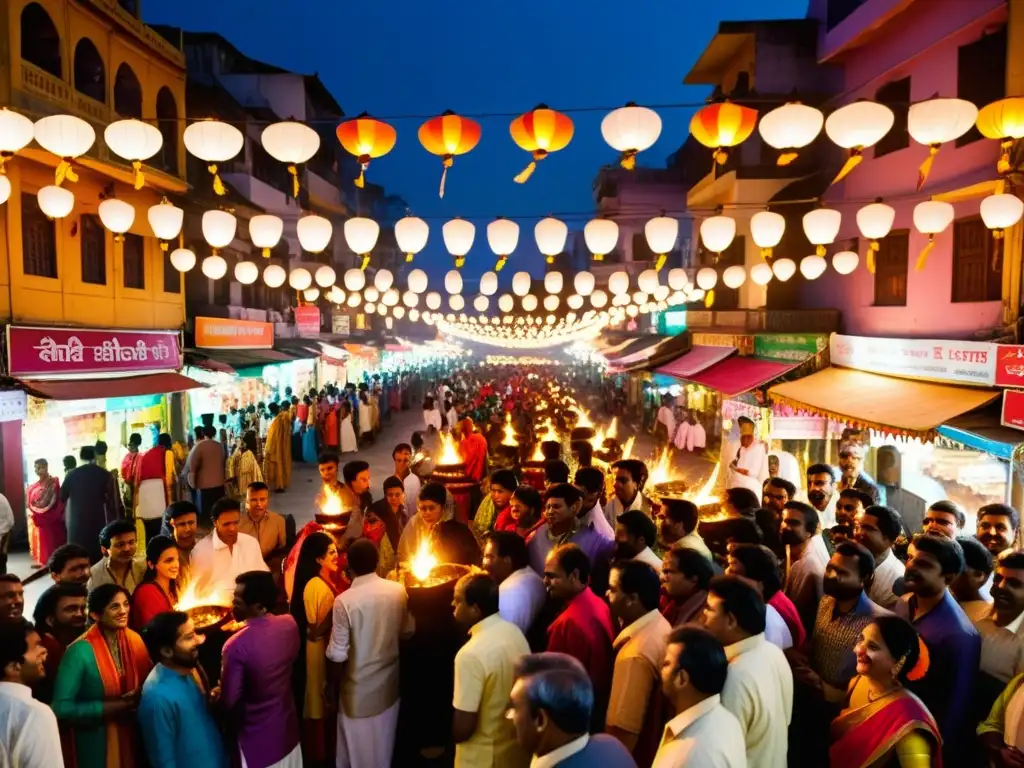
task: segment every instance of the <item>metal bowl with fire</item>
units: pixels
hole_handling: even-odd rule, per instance
[[[175,606],[175,610],[187,613],[197,632],[206,633],[225,627],[231,619],[232,609],[221,597],[213,593],[199,593],[196,583],[191,583],[179,598]]]
[[[456,517],[463,522],[468,522],[475,510],[471,510],[471,492],[476,487],[476,483],[466,475],[466,467],[458,451],[458,447],[450,434],[440,433],[440,452],[433,472],[430,477],[430,481],[439,483],[444,486],[453,497],[456,508]]]
[[[720,516],[720,502],[716,492],[719,470],[717,463],[709,477],[700,483],[698,487],[693,487],[679,476],[670,459],[670,451],[667,447],[659,456],[650,473],[643,491],[652,508],[652,515],[656,515],[661,505],[663,499],[684,499],[692,502],[698,507],[701,521],[713,521]]]
[[[325,486],[319,499],[317,510],[314,516],[316,522],[323,526],[324,530],[337,538],[344,533],[347,527],[352,511],[343,509],[341,496],[336,492]]]

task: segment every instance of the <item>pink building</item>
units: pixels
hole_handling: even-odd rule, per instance
[[[1020,291],[1020,226],[1008,233],[1003,251],[979,218],[980,199],[994,191],[999,146],[973,130],[955,143],[942,146],[922,193],[915,193],[919,167],[929,150],[910,139],[906,127],[908,105],[937,96],[962,98],[981,106],[1009,95],[1019,95],[1024,81],[1015,71],[1024,56],[1020,44],[1007,46],[1023,23],[1016,0],[811,0],[809,16],[819,21],[818,63],[841,69],[841,92],[827,104],[832,109],[863,98],[890,104],[896,115],[895,126],[879,144],[864,153],[864,161],[841,183],[826,190],[824,201],[843,212],[843,225],[834,250],[857,249],[862,263],[852,275],[840,276],[831,269],[813,283],[797,278],[800,307],[840,308],[847,333],[870,336],[960,338],[989,334],[1017,317]],[[880,197],[897,211],[892,233],[882,242],[874,275],[863,265],[869,242],[857,237],[856,210]],[[922,271],[915,271],[915,262],[928,240],[913,228],[912,211],[917,202],[931,198],[955,204],[956,222],[939,235]],[[825,171],[830,177],[844,160],[835,146]]]

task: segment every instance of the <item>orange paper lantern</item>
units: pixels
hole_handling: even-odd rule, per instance
[[[521,149],[532,153],[532,160],[527,167],[513,179],[518,183],[525,183],[536,168],[536,164],[550,153],[563,149],[571,141],[574,131],[573,121],[566,115],[541,104],[532,110],[514,119],[510,125],[510,132],[513,140]]]
[[[1001,153],[997,167],[998,173],[1005,174],[1011,170],[1010,153],[1014,143],[1024,136],[1024,97],[1009,97],[989,104],[981,109],[977,118],[976,125],[980,133],[987,138],[999,140],[1001,147]]]
[[[374,119],[365,112],[355,118],[341,122],[336,129],[336,134],[340,143],[345,150],[356,157],[360,165],[360,175],[355,181],[356,186],[362,188],[364,184],[364,175],[371,159],[386,155],[395,145],[397,136],[395,128],[384,122]]]
[[[442,158],[443,168],[438,195],[443,198],[447,171],[452,166],[454,156],[467,153],[473,149],[480,140],[481,130],[479,123],[471,119],[462,117],[451,111],[446,112],[423,123],[418,130],[418,138],[427,151]]]
[[[714,150],[714,158],[720,164],[725,162],[728,157],[727,148],[737,146],[750,136],[756,125],[758,114],[756,110],[730,102],[722,102],[706,106],[697,112],[690,121],[690,133],[703,145]]]

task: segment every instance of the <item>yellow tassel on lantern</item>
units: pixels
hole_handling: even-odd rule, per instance
[[[460,256],[455,259],[455,265],[456,269],[462,268],[465,262],[465,257]]]
[[[358,177],[354,180],[354,184],[356,187],[361,189],[365,187],[365,171],[367,167],[368,163],[363,163],[365,164],[360,164],[360,173]]]
[[[169,250],[169,244],[167,241],[161,240],[160,243],[160,247],[161,251],[166,252]]]
[[[880,249],[880,245],[878,241],[871,241],[866,257],[866,265],[869,273],[874,274],[876,266],[876,254]]]
[[[713,305],[715,297],[715,291],[712,289],[705,294],[704,303],[705,308],[709,308]]]
[[[361,271],[365,271],[369,263],[371,258],[369,254],[365,254],[362,258],[361,268],[360,266]]]
[[[620,156],[620,165],[623,169],[630,170],[634,170],[636,166],[636,160],[637,150],[627,150]]]
[[[292,191],[293,189],[292,197],[297,200],[300,192],[300,183],[298,175],[298,168],[294,165],[288,165],[287,170],[292,177]]]
[[[1000,142],[1001,152],[1000,158],[997,164],[997,171],[1001,174],[1007,173],[1011,170],[1010,153],[1014,143],[1015,142],[1011,139]]]
[[[536,169],[537,165],[537,162],[543,159],[547,156],[547,152],[544,150],[537,150],[532,153],[533,159],[519,174],[514,177],[514,181],[521,184],[526,182],[532,175]]]
[[[132,161],[132,165],[134,172],[134,188],[138,190],[142,189],[145,182],[144,175],[142,171],[142,163],[138,160]]]
[[[546,259],[546,263],[549,264],[553,264],[555,260],[554,256],[547,256]]]
[[[929,146],[929,156],[924,160],[919,168],[918,182],[916,187],[917,191],[921,191],[930,173],[935,157],[939,153],[940,145],[934,144]]]
[[[216,164],[212,164],[208,166],[208,171],[213,177],[213,189],[216,194],[222,196],[226,194],[226,189],[218,173],[218,168]]]
[[[501,256],[496,263],[494,270],[496,272],[500,272],[506,264],[507,258],[506,256]]]
[[[262,254],[263,258],[265,258],[269,259],[271,255],[271,249],[266,247],[265,247],[263,248],[262,249]]]
[[[57,166],[55,172],[55,184],[60,187],[65,180],[71,182],[77,182],[79,178],[73,169],[70,158],[63,158]]]
[[[788,166],[799,157],[798,152],[786,152],[779,155],[777,159],[777,166]]]
[[[760,252],[762,259],[766,261],[772,256],[773,250],[772,248],[761,248]]]
[[[599,262],[604,260],[604,254],[593,254],[593,259],[595,262]]]
[[[855,148],[850,151],[850,154],[844,165],[832,182],[833,185],[841,181],[861,163],[863,159],[862,152],[862,148]]]
[[[414,255],[413,253],[406,253],[406,260],[405,258],[406,263],[410,263],[413,261]]]
[[[667,259],[667,254],[659,254],[656,263],[655,271],[660,271],[664,265]]]
[[[444,198],[446,179],[448,169],[453,165],[453,155],[445,155],[443,158],[443,169],[440,182],[439,193],[439,198]]]
[[[714,151],[713,158],[717,164],[724,164],[728,159],[729,154],[727,150],[723,148],[719,148]]]
[[[825,257],[827,253],[826,245],[821,244],[816,245],[816,255],[820,257]]]
[[[924,267],[928,256],[934,247],[935,246],[934,235],[930,235],[928,244],[926,246],[921,252],[918,257],[915,266],[915,271],[921,271]]]

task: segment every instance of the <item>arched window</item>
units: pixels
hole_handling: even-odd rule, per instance
[[[58,78],[62,78],[61,40],[56,27],[45,9],[36,2],[27,4],[21,14],[20,22],[21,32],[21,58]]]
[[[83,37],[76,45],[74,55],[73,81],[75,90],[100,102],[106,103],[106,80],[104,63],[96,47],[89,38]]]
[[[174,94],[165,86],[159,90],[156,103],[157,126],[163,136],[163,144],[159,160],[163,169],[175,174],[179,173],[178,154],[178,112]]]
[[[118,68],[115,79],[114,88],[114,110],[120,117],[142,119],[142,92],[140,82],[131,67],[126,63],[122,63]]]

